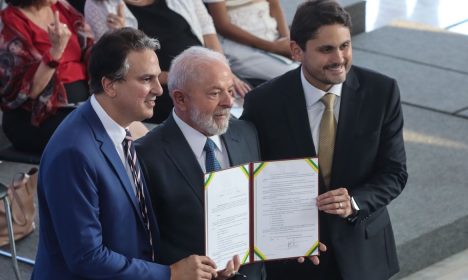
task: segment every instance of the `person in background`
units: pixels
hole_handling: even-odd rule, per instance
[[[229,59],[232,70],[243,78],[250,79],[269,80],[283,74],[288,71],[297,68],[298,64],[291,60],[291,54],[289,46],[289,29],[284,16],[279,0],[204,0],[213,19],[217,32],[221,35],[220,39],[224,52]]]
[[[320,257],[320,266],[304,265],[300,266],[292,261],[267,265],[267,272],[271,279],[298,279],[363,280],[388,279],[399,271],[395,242],[387,205],[401,193],[407,183],[406,158],[403,137],[403,116],[398,85],[394,79],[367,69],[352,65],[351,17],[336,1],[330,0],[305,1],[298,7],[291,26],[291,50],[293,58],[302,63],[300,67],[258,87],[246,96],[242,118],[252,122],[258,130],[262,160],[277,160],[318,156],[320,177],[318,198],[320,239],[330,249]]]
[[[92,32],[80,14],[65,1],[49,0],[7,0],[9,6],[1,12],[0,37],[0,106],[3,111],[2,127],[7,137],[17,149],[30,152],[41,153],[55,129],[77,104],[86,100],[89,96],[86,68],[86,62],[89,48],[93,45]]]
[[[228,262],[227,267],[218,274],[212,260],[204,256],[191,255],[169,266],[156,263],[160,256],[159,230],[147,189],[134,148],[132,136],[127,129],[132,122],[142,120],[151,116],[158,96],[163,93],[158,78],[160,71],[155,51],[159,46],[157,41],[148,37],[141,31],[131,28],[123,28],[103,35],[92,49],[89,66],[91,98],[73,112],[60,125],[43,154],[38,181],[39,218],[41,222],[37,255],[31,280],[65,279],[157,279],[166,280],[226,278],[239,268],[238,258]]]
[[[203,4],[202,0],[125,0],[127,5],[138,21],[139,29],[143,31],[150,36],[158,38],[162,46],[157,53],[160,60],[162,72],[160,80],[166,92],[167,89],[167,77],[171,61],[184,50],[192,46],[203,46],[221,53],[223,52],[217,36],[215,28],[211,17]],[[158,108],[150,122],[160,123],[168,117],[173,107],[172,101],[168,94],[164,94],[161,98]],[[235,76],[234,82],[236,93],[243,96],[250,90],[250,86]]]
[[[91,27],[94,33],[95,39],[97,40],[107,31],[125,27],[138,28],[138,22],[134,16],[128,8],[123,0],[86,0],[84,11],[86,21]]]

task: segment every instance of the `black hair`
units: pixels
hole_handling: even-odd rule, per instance
[[[92,48],[88,67],[88,71],[90,79],[90,87],[91,93],[97,94],[103,92],[102,81],[103,76],[112,80],[121,80],[127,74],[129,66],[127,60],[128,54],[132,51],[139,51],[147,49],[156,50],[160,47],[159,42],[155,39],[149,37],[139,30],[128,27],[117,29],[117,30],[105,33]]]
[[[340,24],[351,29],[352,24],[350,14],[334,0],[311,0],[303,3],[297,8],[290,30],[290,36],[291,40],[296,42],[304,51],[307,40],[314,39],[319,28],[325,25]]]

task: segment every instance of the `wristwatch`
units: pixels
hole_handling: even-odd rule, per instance
[[[42,59],[45,64],[49,67],[54,69],[58,67],[60,63],[61,62],[52,58],[49,52],[47,52],[43,55]]]

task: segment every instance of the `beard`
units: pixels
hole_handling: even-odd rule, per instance
[[[230,112],[230,108],[218,109],[211,115],[205,114],[194,108],[189,111],[190,119],[205,132],[210,136],[215,135],[219,135],[223,134],[227,131],[229,124],[229,117],[226,118],[218,123],[217,123],[213,117],[213,115],[223,114],[229,116]]]

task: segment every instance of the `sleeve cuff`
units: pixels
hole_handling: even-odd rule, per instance
[[[356,212],[360,210],[359,206],[357,204],[354,199],[354,197],[351,197],[351,202],[353,210],[357,211]]]

